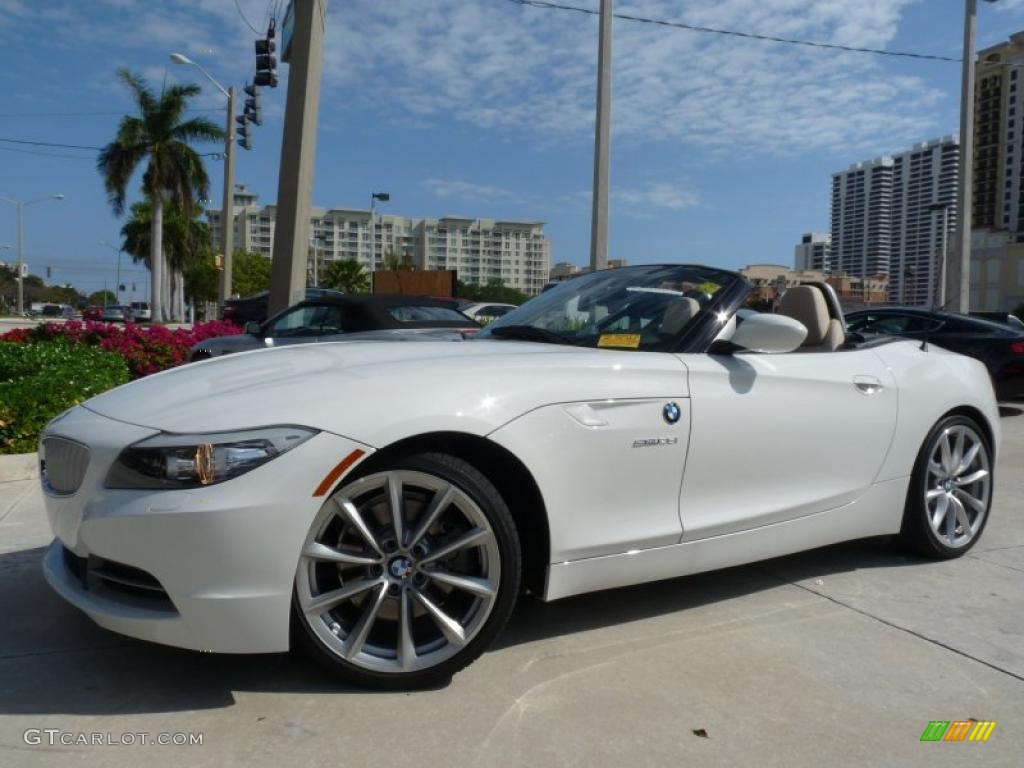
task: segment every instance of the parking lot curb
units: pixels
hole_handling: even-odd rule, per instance
[[[32,479],[38,477],[39,471],[39,465],[37,453],[33,453],[6,455],[0,456],[0,482],[8,482]]]

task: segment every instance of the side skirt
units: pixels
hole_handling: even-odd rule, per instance
[[[671,578],[749,563],[854,539],[898,533],[901,524],[909,477],[902,477],[875,484],[856,501],[830,510],[748,530],[656,548],[551,564],[549,568],[544,599],[550,601],[578,594]]]

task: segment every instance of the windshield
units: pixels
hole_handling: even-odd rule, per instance
[[[691,265],[657,265],[616,268],[575,277],[540,295],[495,321],[479,334],[477,338],[514,338],[584,346],[627,349],[663,349],[676,340],[715,300],[717,294],[740,278],[732,273]]]

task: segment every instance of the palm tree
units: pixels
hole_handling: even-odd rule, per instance
[[[118,69],[117,76],[130,90],[138,109],[138,115],[127,115],[121,119],[115,139],[100,152],[97,166],[115,213],[120,216],[124,212],[127,185],[140,164],[148,157],[148,164],[142,178],[142,188],[152,203],[150,253],[152,318],[154,322],[166,320],[180,311],[177,307],[169,307],[171,281],[165,281],[166,262],[163,253],[163,210],[166,202],[173,202],[186,217],[192,215],[196,199],[206,198],[209,181],[200,156],[189,146],[190,142],[222,140],[224,135],[221,129],[205,118],[182,119],[190,100],[200,93],[199,85],[173,85],[156,94],[143,78],[125,69]],[[180,287],[180,273],[174,277]]]
[[[323,272],[323,276],[320,281],[321,286],[343,291],[349,293],[361,293],[369,290],[369,277],[360,264],[353,260],[335,260],[327,263]]]
[[[183,288],[183,293],[193,299],[208,300],[207,295],[197,296],[196,285],[190,285],[189,276],[205,275],[204,266],[213,269],[213,257],[210,226],[197,218],[201,210],[195,206],[191,215],[185,215],[173,201],[165,206],[163,216],[163,239],[162,248],[165,261],[170,268],[171,275],[183,278],[177,288]],[[131,205],[129,217],[121,229],[123,250],[130,255],[135,263],[143,263],[150,268],[152,239],[152,203],[146,198]]]

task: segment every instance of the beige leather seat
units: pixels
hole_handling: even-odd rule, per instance
[[[845,343],[845,335],[842,325],[838,319],[830,317],[826,300],[821,290],[815,286],[803,285],[789,288],[782,296],[777,313],[794,319],[802,323],[808,329],[808,335],[798,351],[834,351]]]
[[[672,299],[664,311],[659,332],[665,335],[674,335],[680,332],[700,311],[700,305],[695,299],[687,297],[680,297]]]

